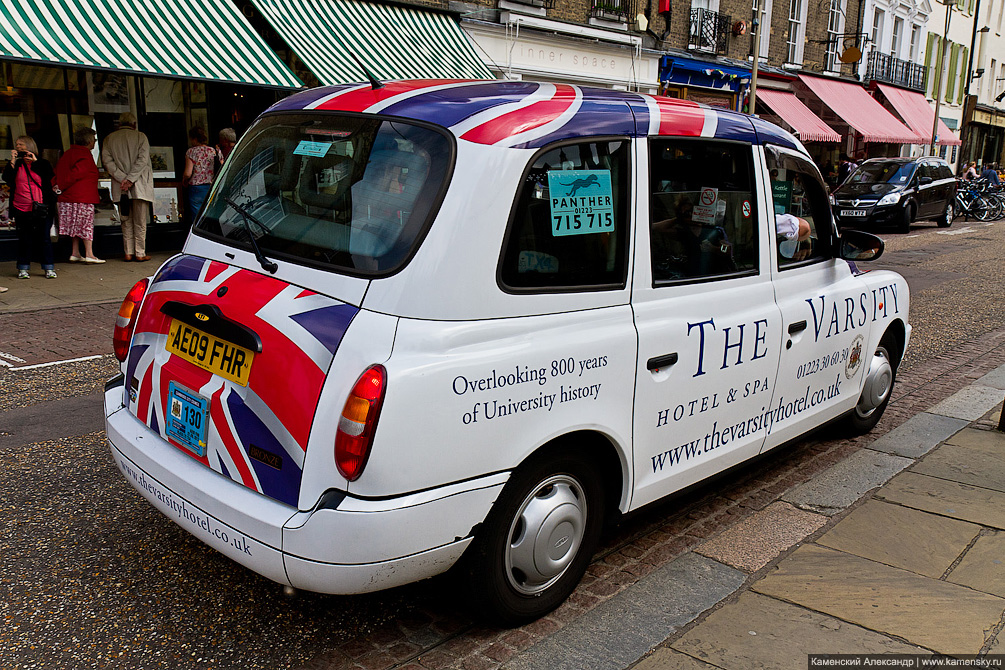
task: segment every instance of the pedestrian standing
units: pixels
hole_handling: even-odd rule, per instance
[[[190,148],[186,151],[185,166],[183,176],[183,183],[187,188],[187,207],[190,221],[194,221],[207,195],[214,177],[214,164],[217,157],[216,150],[208,146],[206,132],[199,126],[192,128],[189,132]]]
[[[56,166],[54,185],[58,190],[57,208],[60,234],[72,237],[70,261],[97,264],[106,262],[93,254],[93,240],[95,204],[99,203],[98,188],[99,173],[92,154],[97,134],[90,128],[80,128],[74,134],[74,144],[63,154]],[[82,256],[80,252],[81,242],[84,250]]]
[[[216,146],[217,157],[216,174],[219,174],[219,170],[224,164],[236,145],[237,137],[235,130],[232,128],[224,128],[219,131],[218,136],[218,143]]]
[[[977,178],[976,162],[970,162],[962,178],[967,181]]]
[[[854,171],[857,167],[857,164],[852,161],[847,154],[841,153],[839,159],[839,163],[837,179],[838,185],[842,184]]]
[[[1000,182],[997,170],[994,163],[988,163],[985,167],[981,174],[981,178],[985,180],[990,184],[996,186],[1000,185]]]
[[[148,138],[138,130],[136,118],[130,111],[119,116],[119,129],[106,137],[101,154],[103,165],[111,176],[111,194],[113,202],[120,203],[120,218],[122,226],[125,261],[149,261],[145,248],[147,223],[151,204],[154,199],[153,173]],[[122,211],[122,195],[126,196],[125,204],[128,209],[128,213]]]
[[[52,279],[57,277],[54,269],[53,254],[50,232],[55,201],[55,195],[52,188],[53,170],[49,162],[38,157],[37,143],[30,136],[20,136],[15,141],[15,149],[11,151],[10,160],[3,170],[2,177],[9,187],[11,195],[10,206],[17,232],[17,275],[19,279],[28,279],[33,247],[41,249],[41,265],[46,277]]]

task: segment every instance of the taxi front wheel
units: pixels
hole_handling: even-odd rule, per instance
[[[583,459],[565,453],[553,453],[526,463],[514,472],[469,549],[466,568],[463,573],[472,603],[480,615],[494,623],[509,627],[533,621],[559,606],[573,591],[583,575],[599,542],[604,507],[603,485],[594,467]]]

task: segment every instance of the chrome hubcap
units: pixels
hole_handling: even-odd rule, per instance
[[[583,540],[588,512],[584,493],[579,482],[569,475],[555,475],[539,483],[523,501],[510,527],[509,540],[505,553],[506,573],[510,583],[517,591],[527,595],[539,594],[556,582],[570,566],[578,553]]]
[[[856,409],[859,416],[865,418],[872,414],[888,397],[892,389],[894,372],[887,352],[884,347],[879,347],[872,358],[869,369],[866,374],[865,384]]]

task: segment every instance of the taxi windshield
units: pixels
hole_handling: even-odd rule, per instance
[[[253,250],[251,235],[264,255],[335,269],[351,274],[367,276],[388,274],[401,268],[426,230],[446,185],[451,167],[453,146],[449,138],[431,129],[397,121],[326,114],[287,114],[263,117],[247,132],[217,179],[195,231]]]
[[[902,186],[908,184],[916,166],[913,162],[891,161],[872,161],[862,164],[849,178],[847,184]]]

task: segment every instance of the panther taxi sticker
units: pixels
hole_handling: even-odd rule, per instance
[[[612,184],[609,170],[553,170],[547,172],[553,236],[561,236],[591,234],[614,231],[614,218]]]

